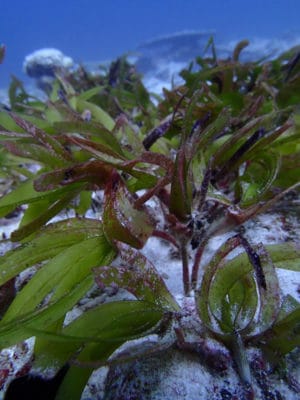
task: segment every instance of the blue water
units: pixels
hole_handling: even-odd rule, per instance
[[[22,65],[25,56],[35,50],[44,47],[57,47],[78,62],[111,59],[129,50],[133,50],[142,42],[158,36],[185,30],[216,30],[217,36],[223,39],[230,39],[258,37],[266,38],[282,36],[291,32],[299,32],[300,0],[206,0],[86,0],[0,0],[0,43],[6,43],[7,52],[4,64],[0,65],[0,87],[7,86],[11,72],[24,80]]]

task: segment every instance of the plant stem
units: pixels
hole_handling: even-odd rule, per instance
[[[199,268],[203,253],[205,247],[208,241],[207,239],[203,241],[198,248],[195,255],[194,262],[192,269],[191,281],[192,287],[194,290],[196,288],[198,277]]]
[[[251,386],[251,375],[249,363],[247,359],[246,352],[243,341],[241,337],[240,333],[235,331],[231,343],[231,351],[235,360],[239,374],[243,382]]]
[[[180,250],[182,262],[183,283],[184,288],[184,292],[185,296],[188,296],[190,293],[191,288],[190,285],[189,273],[188,258],[187,245],[185,240],[182,240],[180,244]]]
[[[179,247],[177,241],[176,243],[176,239],[171,235],[166,232],[158,230],[154,230],[152,233],[152,236],[160,238],[171,243],[177,248]]]

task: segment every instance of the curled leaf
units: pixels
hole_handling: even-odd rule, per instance
[[[110,180],[110,176],[112,172],[112,168],[104,163],[100,161],[88,161],[90,162],[76,164],[76,165],[61,169],[54,170],[53,172],[45,173],[39,176],[34,182],[34,187],[37,192],[52,190],[60,187],[72,184],[79,182],[85,182],[95,184],[99,186],[97,187],[102,187]]]
[[[180,220],[185,221],[188,216],[190,215],[191,211],[192,191],[190,178],[190,169],[189,171],[190,162],[186,156],[186,150],[183,146],[178,152],[175,162],[172,180],[171,184],[170,203],[170,212],[176,216]]]
[[[257,153],[254,159],[250,160],[240,181],[242,192],[240,202],[241,207],[249,206],[256,203],[261,200],[271,187],[277,176],[280,168],[281,161],[278,153],[269,150],[269,152],[261,152]]]
[[[203,321],[209,329],[226,340],[237,332],[243,335],[255,335],[264,331],[270,327],[276,319],[279,311],[280,305],[279,284],[272,260],[266,251],[262,246],[256,246],[247,253],[243,253],[231,260],[225,258],[233,249],[243,243],[237,235],[226,241],[206,268],[199,291],[197,291],[197,301],[198,311]],[[253,264],[257,264],[259,258],[259,265],[255,266],[256,272],[255,279],[252,273],[253,269]]]
[[[233,53],[233,61],[238,61],[240,54],[244,48],[248,46],[249,45],[249,41],[247,40],[241,40],[236,46]]]
[[[168,117],[156,127],[149,132],[146,137],[143,141],[143,144],[146,150],[149,150],[152,145],[167,132],[171,125],[172,121],[173,120],[169,117]]]
[[[149,237],[152,233],[155,226],[144,206],[138,209],[134,207],[135,198],[128,190],[120,177],[117,173],[113,173],[110,180],[106,186],[105,191],[105,196],[103,216],[103,226],[105,234],[110,241],[117,240],[128,244],[138,249],[142,248]]]

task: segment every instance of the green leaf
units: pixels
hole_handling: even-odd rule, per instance
[[[87,239],[64,250],[58,254],[46,264],[42,266],[25,286],[17,295],[4,316],[2,322],[11,321],[22,315],[34,310],[44,300],[46,296],[51,294],[51,301],[54,301],[65,295],[90,274],[92,267],[103,264],[109,264],[112,260],[115,254],[111,247],[107,242],[103,235]]]
[[[81,148],[87,151],[92,155],[96,157],[102,161],[106,162],[112,165],[117,165],[125,160],[124,156],[120,152],[116,152],[106,145],[101,143],[96,143],[89,140],[82,139],[74,137],[69,137],[68,140],[72,143],[76,144]]]
[[[285,242],[287,243],[271,245],[267,245],[266,248],[271,257],[276,268],[280,268],[300,272],[300,249],[297,243],[289,242]]]
[[[86,311],[80,316],[56,333],[51,332],[47,333],[46,329],[37,328],[32,330],[38,337],[48,337],[48,343],[44,342],[39,344],[36,349],[37,361],[41,367],[45,367],[54,362],[58,363],[62,365],[84,344],[93,346],[97,345],[104,356],[100,357],[98,349],[98,354],[90,354],[86,351],[78,358],[82,361],[105,361],[107,356],[107,349],[118,347],[120,343],[148,334],[157,324],[163,317],[163,309],[158,307],[154,304],[143,301],[127,301],[123,300],[106,303]]]
[[[92,201],[92,196],[91,192],[87,191],[81,191],[79,197],[79,202],[75,209],[76,209],[76,213],[83,216],[89,209],[91,207]]]
[[[52,191],[42,192],[37,192],[34,188],[34,179],[27,179],[27,180],[19,184],[16,189],[12,190],[11,192],[4,196],[0,200],[0,218],[6,215],[20,205],[32,203],[37,201],[44,200],[54,201],[62,195],[71,189],[64,187]]]
[[[93,368],[83,368],[76,366],[72,365],[65,376],[60,386],[56,395],[55,400],[66,400],[64,399],[80,400],[82,396],[82,393],[93,371]],[[114,349],[110,346],[107,350],[107,354],[112,353]],[[94,351],[96,354],[96,349]]]
[[[72,161],[71,155],[67,151],[61,143],[55,138],[45,132],[30,122],[11,112],[10,115],[16,123],[19,126],[27,132],[35,139],[36,139],[38,143],[44,147],[54,156],[60,157],[62,161]]]
[[[93,280],[91,276],[88,276],[75,286],[71,291],[55,302],[39,309],[25,314],[20,315],[15,319],[6,322],[1,319],[0,326],[0,348],[6,348],[16,344],[34,335],[37,329],[41,331],[64,318],[65,314],[77,303],[79,299],[83,297],[93,284]]]
[[[82,188],[81,187],[71,190],[65,194],[61,195],[56,201],[50,201],[44,200],[30,204],[24,214],[21,222],[20,227],[11,234],[11,241],[20,241],[26,238],[27,242],[30,238],[30,235],[34,234],[52,218],[54,217],[61,211],[68,206],[72,199],[76,197],[80,192]]]
[[[267,331],[266,335],[268,340],[264,340],[264,337],[261,338],[261,344],[264,349],[270,357],[272,359],[281,360],[283,355],[287,354],[295,348],[300,346],[300,304],[293,308],[295,309],[290,310],[288,314],[273,325],[272,329]]]
[[[300,305],[298,301],[292,296],[291,295],[288,295],[284,296],[281,306],[277,319],[274,325],[278,324],[281,320],[285,319],[290,313],[297,309]]]
[[[10,152],[15,155],[32,160],[36,161],[42,164],[55,168],[66,165],[66,161],[62,159],[55,154],[53,154],[46,149],[42,146],[34,143],[26,143],[25,140],[19,139],[12,137],[13,142],[9,141],[3,142],[2,145]]]
[[[86,101],[90,99],[101,92],[104,88],[104,86],[96,86],[81,93],[80,94],[78,97],[82,100],[84,100]]]
[[[106,303],[87,311],[68,325],[62,331],[64,335],[77,336],[89,336],[97,339],[97,341],[108,343],[118,341],[125,341],[136,338],[140,335],[148,332],[160,321],[163,316],[163,309],[154,304],[144,301],[121,301]]]
[[[23,82],[22,82],[17,78],[13,75],[12,76],[11,83],[10,83],[8,92],[10,105],[12,110],[22,110],[22,104],[26,104],[27,103],[30,96],[27,93],[24,88]]]
[[[122,261],[121,266],[104,266],[94,269],[95,279],[97,283],[100,287],[111,285],[117,285],[127,290],[139,299],[152,303],[164,308],[179,311],[179,307],[175,300],[167,288],[163,280],[158,272],[149,260],[142,254],[138,251],[133,249],[128,246],[123,244],[119,244],[118,247],[121,251],[120,253]]]
[[[276,178],[280,167],[280,159],[279,154],[269,149],[268,152],[258,152],[253,159],[251,159],[245,171],[240,180],[242,191],[240,202],[240,207],[246,207],[256,203],[262,199],[264,194],[270,189],[272,184]]]
[[[94,309],[88,311],[64,328],[62,332],[66,337],[66,343],[56,342],[50,342],[43,349],[39,348],[39,355],[35,363],[38,367],[46,367],[54,363],[62,366],[79,347],[81,343],[71,343],[67,341],[69,335],[73,337],[87,333],[100,342],[99,344],[90,343],[86,344],[78,357],[79,361],[85,363],[96,361],[105,363],[108,358],[122,343],[135,338],[146,335],[151,332],[163,316],[163,311],[150,303],[139,301],[124,301],[120,302],[113,302],[101,305]],[[57,394],[56,400],[70,398],[80,400],[82,392],[93,369],[91,368],[86,368],[80,373],[82,370],[75,366],[71,366]]]
[[[22,133],[24,132],[21,127],[20,128],[6,111],[4,111],[0,110],[0,124],[2,129],[2,126],[5,130],[5,133],[9,132],[15,132]],[[4,132],[2,131],[1,131],[2,133]]]
[[[112,131],[114,127],[115,123],[114,121],[107,112],[106,112],[100,107],[90,102],[81,99],[77,97],[75,99],[76,101],[76,105],[77,111],[81,112],[81,113],[85,111],[85,110],[89,110],[92,114],[92,116],[97,122],[101,123],[104,127],[110,131]]]
[[[69,133],[71,134],[79,132],[87,137],[92,139],[95,144],[98,143],[102,144],[106,146],[117,153],[121,155],[123,154],[122,148],[116,138],[111,131],[105,128],[99,123],[95,121],[91,121],[87,122],[83,121],[62,121],[58,122],[55,122],[54,125],[55,130],[63,134]],[[68,136],[67,138],[75,139],[75,136]]]
[[[83,220],[74,218],[58,222],[54,224],[50,224],[43,228],[37,236],[29,242],[10,251],[1,257],[0,270],[0,286],[18,274],[25,269],[43,261],[53,258],[67,248],[88,238],[95,236],[101,235],[102,229],[100,222],[92,219],[85,219]]]

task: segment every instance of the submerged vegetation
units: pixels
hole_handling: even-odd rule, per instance
[[[168,335],[170,348],[177,340],[183,347],[185,333],[177,323],[183,311],[155,267],[141,251],[149,238],[155,236],[169,242],[179,255],[182,262],[183,294],[194,297],[196,309],[207,335],[224,344],[230,351],[247,390],[251,384],[251,374],[245,351],[246,347],[259,347],[270,364],[283,366],[286,355],[300,345],[300,304],[293,296],[281,296],[276,268],[300,271],[300,244],[289,242],[265,246],[252,244],[243,233],[243,223],[281,202],[288,195],[298,195],[300,185],[300,71],[299,54],[295,48],[272,61],[239,62],[240,54],[247,43],[241,41],[230,60],[219,60],[211,41],[211,57],[200,57],[181,73],[184,84],[164,92],[162,99],[148,93],[135,69],[122,57],[101,74],[93,75],[81,67],[74,72],[58,71],[46,101],[41,101],[29,94],[15,77],[9,89],[10,109],[0,109],[0,160],[3,195],[0,200],[0,217],[5,217],[17,209],[22,210],[21,223],[9,239],[16,245],[1,258],[0,271],[1,296],[10,284],[14,286],[17,276],[32,266],[34,270],[16,293],[12,290],[1,303],[0,344],[3,349],[35,335],[33,367],[42,371],[50,367],[57,371],[69,364],[55,399],[79,399],[95,366],[109,364],[111,355],[125,342],[157,331],[162,339]],[[99,294],[123,289],[132,294],[131,298],[100,303],[71,319],[68,313],[97,286]],[[210,239],[223,232],[233,232],[230,237],[199,272],[202,256]],[[99,218],[86,217],[88,210],[95,205],[95,192],[103,194]],[[230,256],[237,247],[241,250],[239,255]],[[3,46],[0,51],[0,63],[4,53]],[[61,214],[65,210],[73,215]]]

